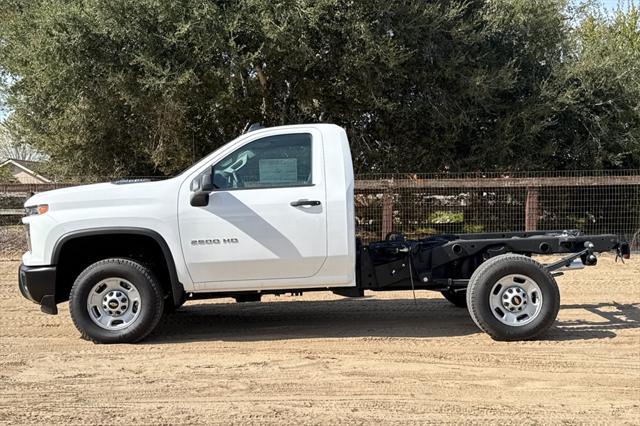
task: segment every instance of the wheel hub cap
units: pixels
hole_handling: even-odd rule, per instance
[[[119,291],[110,291],[103,297],[103,309],[111,315],[116,316],[121,316],[125,312],[128,307],[129,300],[127,296],[123,292]]]
[[[95,285],[89,293],[87,300],[87,309],[90,317],[93,322],[100,327],[107,330],[119,330],[128,327],[138,319],[140,313],[141,301],[141,297],[136,287],[130,282],[121,278],[114,277],[102,280]]]
[[[525,290],[518,286],[512,286],[507,289],[503,294],[502,299],[502,304],[505,309],[511,312],[521,312],[527,304],[527,296]]]
[[[497,281],[492,288],[489,298],[489,303],[493,314],[498,320],[504,324],[512,326],[523,326],[533,321],[540,314],[543,302],[541,290],[537,283],[531,278],[527,276],[518,274],[512,274],[504,277]]]

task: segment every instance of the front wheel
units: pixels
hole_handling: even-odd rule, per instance
[[[113,258],[96,262],[85,269],[77,278],[71,290],[69,302],[70,313],[73,321],[83,338],[98,343],[129,343],[138,341],[146,337],[157,325],[162,315],[164,304],[161,286],[150,270],[141,264],[128,259]]]
[[[534,338],[546,331],[554,322],[558,314],[560,303],[559,289],[555,280],[547,270],[538,262],[528,257],[515,254],[505,254],[486,260],[472,275],[467,288],[467,305],[472,318],[478,327],[490,335],[493,339],[503,341],[526,340]]]

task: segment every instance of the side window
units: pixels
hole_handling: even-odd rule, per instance
[[[267,137],[252,142],[240,148],[217,163],[212,167],[213,182],[216,189],[258,188],[269,188],[308,185],[312,184],[312,138],[310,134],[286,134]]]

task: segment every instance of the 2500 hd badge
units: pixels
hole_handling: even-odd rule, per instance
[[[235,244],[240,242],[237,238],[214,238],[212,239],[205,239],[193,240],[191,241],[191,245],[195,246],[200,245],[208,245],[231,244]]]

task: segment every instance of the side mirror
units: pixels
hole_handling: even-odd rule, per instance
[[[209,192],[213,191],[214,187],[213,183],[213,179],[211,174],[206,174],[201,176],[200,181],[200,191],[204,191]]]
[[[210,193],[214,188],[212,181],[212,174],[205,174],[201,176],[199,184],[199,188],[191,194],[190,204],[195,207],[203,207],[209,204]]]

